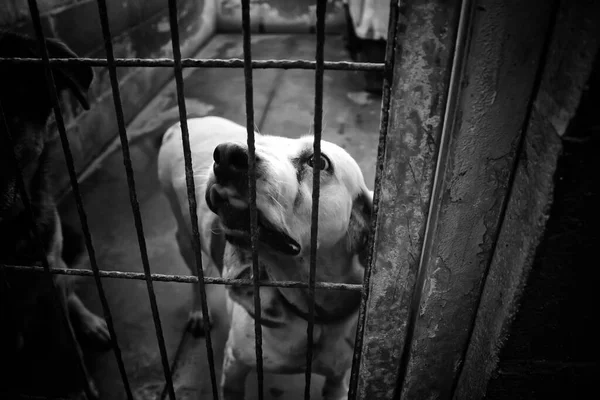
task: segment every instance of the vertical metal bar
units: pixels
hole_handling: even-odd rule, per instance
[[[172,384],[162,329],[155,294],[153,288],[153,284],[150,273],[149,261],[144,237],[143,228],[135,187],[135,183],[128,143],[125,136],[122,140],[122,147],[131,203],[140,249],[148,290],[157,337],[166,380],[172,394],[171,399],[175,400]],[[67,157],[67,165],[73,165],[72,157],[69,149],[64,124],[58,103],[58,99],[48,59],[48,54],[45,45],[41,23],[39,16],[39,11],[37,7],[36,0],[28,0],[34,26],[40,42],[40,46],[43,47],[42,56],[50,78],[51,95],[54,105],[54,110],[61,139],[64,141],[63,146],[66,144],[65,156]],[[70,171],[73,189],[78,188],[74,171]],[[124,130],[120,130],[120,134],[125,134]]]
[[[318,220],[320,189],[320,172],[321,146],[323,111],[323,103],[324,55],[325,33],[325,15],[327,2],[322,0],[317,0],[316,14],[317,18],[316,32],[315,79],[314,126],[313,157],[317,160],[313,169],[313,183],[311,223],[311,239],[308,291],[309,296],[308,307],[307,343],[304,400],[310,400],[310,391],[312,371],[314,318],[315,308],[315,280],[317,256],[318,230]]]
[[[252,259],[253,269],[255,325],[255,346],[257,370],[257,379],[258,399],[262,400],[264,396],[263,379],[262,336],[262,328],[259,322],[261,319],[261,311],[259,273],[257,242],[258,241],[257,222],[256,189],[256,172],[255,149],[253,93],[251,43],[250,22],[250,11],[249,0],[242,0],[242,19],[245,89],[246,111],[246,123],[248,138],[249,176],[250,216]]]
[[[371,275],[375,258],[375,245],[377,238],[377,225],[382,186],[382,174],[387,142],[390,107],[390,99],[396,43],[396,31],[399,6],[399,0],[390,0],[390,5],[388,29],[383,77],[383,87],[381,109],[380,128],[376,172],[373,201],[372,222],[366,266],[364,274],[363,283],[355,341],[348,396],[350,400],[356,399],[361,358],[365,327],[367,303],[369,296]]]
[[[98,0],[97,5],[103,34],[109,74],[113,95],[114,105],[122,148],[128,147],[128,142],[127,138],[126,127],[120,95],[119,83],[114,58],[114,54],[112,42],[112,36],[110,30],[106,0]],[[125,388],[128,399],[132,399],[133,397],[129,383],[127,379],[123,360],[119,357],[118,361],[119,369],[125,385]]]
[[[118,343],[110,310],[99,274],[99,270],[83,203],[78,184],[72,155],[69,145],[64,122],[60,108],[58,95],[49,61],[49,57],[36,0],[27,0],[42,59],[45,69],[48,88],[58,130],[72,187],[90,261],[108,329],[111,337],[111,344],[121,372],[121,376],[128,395],[130,394],[129,384],[126,376],[120,348]],[[84,387],[87,397],[93,397],[90,382],[87,382],[87,371],[82,354],[79,354],[79,363],[83,373],[83,377],[86,381]],[[73,335],[68,315],[64,315],[69,332]],[[44,268],[49,268],[45,254],[42,257]],[[80,348],[75,344],[77,353],[80,353]],[[23,187],[24,199],[28,198]],[[53,291],[56,291],[52,277]],[[26,208],[32,211],[30,204]],[[37,235],[36,227],[33,228]],[[21,184],[23,184],[21,176],[20,178]],[[32,215],[32,222],[35,222]]]
[[[214,360],[209,320],[210,320],[208,308],[203,269],[200,236],[198,224],[197,207],[197,202],[195,190],[193,167],[192,161],[186,110],[181,58],[180,41],[179,37],[177,4],[177,0],[169,0],[169,16],[174,62],[175,66],[174,68],[180,123],[182,133],[182,137],[187,191],[193,238],[192,243],[196,260],[196,274],[198,277],[198,282],[195,286],[199,292],[201,300],[201,306],[203,318],[205,322],[203,327],[205,334],[205,341],[209,366],[212,390],[214,399],[218,400],[218,390]]]
[[[32,205],[26,190],[22,172],[13,151],[14,147],[14,143],[3,108],[1,101],[0,103],[0,118],[5,126],[5,131],[7,136],[6,140],[10,148],[9,152],[13,161],[17,177],[16,182],[25,208],[27,213],[30,217],[32,231],[34,239],[37,243],[38,254],[45,272],[48,278],[48,283],[59,308],[62,322],[71,336],[71,342],[77,356],[79,370],[84,381],[83,385],[85,393],[88,398],[94,398],[91,383],[87,379],[88,374],[80,348],[77,346],[75,337],[69,319],[68,313],[64,303],[67,299],[61,299],[52,274],[45,249],[36,225]],[[5,273],[5,266],[2,264],[1,270]],[[53,79],[49,84],[49,86],[54,86]],[[48,68],[47,73],[51,72]]]

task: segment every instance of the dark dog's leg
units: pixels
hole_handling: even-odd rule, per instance
[[[228,341],[225,347],[225,351],[221,379],[221,398],[225,400],[243,400],[245,393],[245,384],[247,376],[252,369],[251,367],[246,364],[239,361],[235,357]]]
[[[99,392],[92,377],[87,368],[80,344],[75,335],[75,332],[70,318],[66,318],[68,327],[69,340],[73,343],[82,372],[84,374],[87,384],[87,392],[93,397],[89,400],[94,400],[99,398]],[[69,315],[69,304],[68,296],[70,284],[65,282],[67,281],[59,279],[55,280],[60,299],[60,307],[62,307],[65,315]]]
[[[93,313],[86,307],[78,296],[74,291],[70,291],[67,296],[67,304],[71,320],[76,323],[78,330],[89,338],[101,344],[107,344],[110,340],[110,336],[106,322],[104,319]]]
[[[204,335],[204,319],[202,313],[202,301],[198,287],[194,287],[193,292],[193,304],[188,319],[188,330],[196,337]],[[176,236],[181,254],[188,267],[192,272],[194,276],[198,276],[196,268],[196,258],[191,243],[191,239],[187,233],[183,233],[178,229]],[[214,277],[219,277],[220,273],[210,258],[202,252],[202,265],[205,276]],[[205,285],[207,299],[213,297],[213,292],[216,288],[216,285]],[[212,326],[212,313],[209,306],[209,321],[205,322]]]
[[[79,331],[97,343],[104,345],[108,343],[110,339],[110,335],[105,320],[88,309],[75,292],[72,285],[68,285],[66,296],[67,304],[69,315]],[[85,256],[85,245],[82,233],[72,225],[61,219],[62,247],[61,253],[62,259],[61,264],[63,268],[76,268],[82,266]]]

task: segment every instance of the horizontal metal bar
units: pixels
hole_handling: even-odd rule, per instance
[[[152,281],[187,283],[197,283],[199,278],[189,275],[163,274],[156,274],[154,273],[150,275]],[[253,286],[253,279],[232,279],[213,277],[204,277],[203,282],[207,284],[229,285],[234,287]],[[145,280],[147,276],[143,273],[120,271],[113,271],[99,270],[99,276],[105,278],[127,279],[134,280]],[[362,291],[362,285],[358,284],[351,284],[324,282],[315,282],[315,288],[333,290]],[[260,286],[269,287],[296,288],[308,288],[308,282],[292,281],[259,281]],[[52,268],[49,273],[60,275],[89,276],[93,276],[94,272],[86,269],[78,269]],[[6,268],[28,272],[45,272],[44,268],[39,266],[4,265]]]
[[[59,396],[47,395],[35,395],[19,393],[14,392],[10,391],[0,391],[0,398],[6,399],[21,400],[71,400],[68,398]]]
[[[298,60],[280,59],[282,60],[252,60],[252,69],[316,69],[316,61],[304,60],[300,59]],[[228,59],[203,59],[188,58],[180,60],[183,68],[243,68],[244,64],[243,59],[236,58]],[[113,61],[116,67],[175,67],[174,59],[168,58],[158,58],[154,59],[140,58],[117,58]],[[384,71],[384,63],[375,63],[340,61],[324,61],[324,69],[329,70],[377,71]],[[108,59],[96,58],[50,58],[49,60],[51,65],[86,65],[100,67],[108,67]],[[41,64],[42,60],[38,58],[11,58],[1,57],[0,64],[18,64],[22,63],[31,64]]]

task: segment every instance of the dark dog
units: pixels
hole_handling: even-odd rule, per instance
[[[49,126],[52,104],[45,79],[43,65],[0,64],[0,101],[2,114],[0,118],[0,263],[11,265],[40,265],[45,255],[51,268],[63,268],[76,266],[84,253],[80,235],[62,226],[53,197],[50,180],[50,154],[48,146],[53,131]],[[0,272],[0,307],[2,363],[12,361],[18,362],[22,354],[41,344],[32,339],[37,333],[39,316],[39,304],[61,298],[60,305],[69,316],[70,326],[63,331],[61,340],[70,337],[75,343],[77,356],[81,362],[81,350],[73,334],[72,326],[99,342],[108,343],[109,336],[105,321],[88,310],[72,289],[72,277],[56,276],[54,286],[59,293],[54,293],[45,274],[21,272],[3,268]],[[52,67],[58,93],[70,90],[85,109],[90,109],[86,94],[93,79],[93,72],[90,66],[73,65]],[[40,57],[37,40],[29,37],[0,31],[0,57]],[[71,58],[77,56],[67,46],[57,40],[47,39],[46,43],[50,58]],[[31,216],[20,190],[20,178],[30,203],[36,232],[32,229]],[[88,373],[84,371],[85,377],[91,383]]]

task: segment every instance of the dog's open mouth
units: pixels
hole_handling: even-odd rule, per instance
[[[257,240],[277,251],[290,255],[299,255],[301,247],[296,241],[284,233],[274,228],[265,220],[259,210],[258,212],[257,235]],[[224,220],[223,223],[227,229],[226,236],[227,240],[231,243],[241,247],[251,247],[250,218],[249,209],[242,218],[248,221],[247,225],[241,229],[238,227],[231,229]]]
[[[250,210],[246,201],[240,197],[231,195],[217,183],[207,188],[206,197],[207,203],[210,209],[220,217],[222,224],[225,229],[225,235],[227,240],[238,247],[251,248]],[[261,211],[257,209],[257,238],[260,243],[265,245],[274,250],[289,255],[297,255],[301,252],[301,247],[299,243],[288,235],[278,229],[266,219]]]

